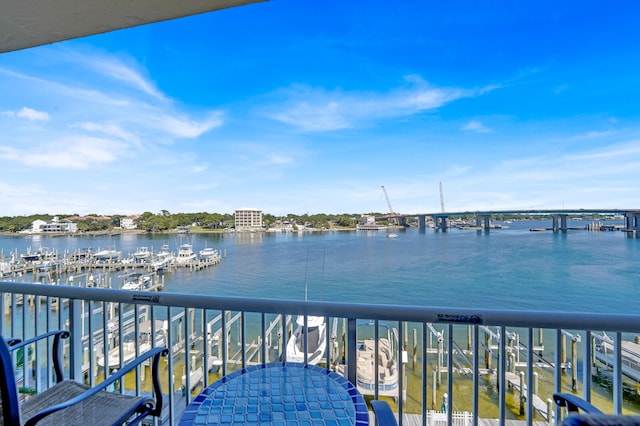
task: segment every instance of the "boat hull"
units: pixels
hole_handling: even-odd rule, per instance
[[[290,338],[287,344],[286,354],[288,362],[305,362],[305,349],[304,345],[305,333],[307,336],[307,364],[315,365],[321,361],[326,351],[326,325],[323,317],[307,317],[307,328],[304,327],[304,317],[300,316],[297,321],[297,326]]]

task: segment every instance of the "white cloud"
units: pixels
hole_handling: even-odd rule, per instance
[[[193,172],[196,173],[201,173],[207,170],[208,169],[208,165],[204,164],[201,164],[197,165],[193,165],[192,168]]]
[[[570,141],[577,140],[590,140],[595,139],[606,138],[614,135],[618,133],[617,131],[591,131],[572,136],[566,139]]]
[[[98,165],[117,161],[119,153],[125,152],[123,144],[119,142],[107,139],[87,137],[74,137],[41,145],[32,150],[4,147],[0,147],[0,158],[11,162],[44,169],[71,169],[80,170],[89,169]]]
[[[180,138],[195,138],[212,129],[222,126],[223,122],[222,117],[222,113],[218,111],[210,112],[208,118],[201,120],[196,120],[180,114],[171,114],[166,111],[159,110],[150,114],[148,117],[151,123],[158,129]]]
[[[81,122],[83,123],[76,123],[69,126],[82,129],[91,132],[101,133],[109,136],[113,136],[124,141],[137,142],[139,141],[139,137],[133,133],[123,130],[121,126],[113,122],[105,123]]]
[[[31,121],[46,121],[50,120],[50,116],[47,112],[39,111],[28,107],[24,107],[17,111],[3,111],[1,115],[12,118],[18,118],[25,119]]]
[[[148,77],[145,76],[146,72],[135,60],[128,56],[124,55],[115,55],[95,50],[87,51],[69,50],[65,48],[57,59],[70,62],[89,69],[92,74],[104,76],[109,80],[114,80],[163,102],[168,99],[165,96]]]
[[[412,83],[411,87],[402,87],[383,92],[346,92],[338,90],[329,91],[321,88],[313,88],[301,85],[294,85],[277,93],[276,96],[284,99],[280,105],[270,107],[263,112],[269,118],[297,127],[306,131],[331,131],[365,125],[375,119],[384,119],[409,116],[428,110],[437,108],[456,100],[480,95],[496,87],[488,87],[477,89],[437,88],[431,87],[418,76],[409,76],[405,80]]]
[[[467,173],[446,178],[448,188],[455,187],[456,198],[448,197],[451,202],[451,208],[456,208],[461,210],[479,208],[556,208],[565,203],[566,207],[585,208],[608,208],[637,205],[640,201],[640,197],[630,186],[625,176],[631,175],[640,168],[640,142],[631,141],[626,143],[586,151],[579,154],[544,155],[525,158],[513,158],[500,161],[490,167],[479,167],[469,168]],[[596,200],[592,194],[599,194]],[[620,196],[624,196],[622,204]]]
[[[48,121],[50,117],[48,113],[34,110],[34,109],[23,107],[17,114],[18,117],[27,119],[31,121]]]
[[[274,164],[287,164],[293,162],[293,157],[280,154],[278,154],[274,153],[269,156],[269,163]]]
[[[492,132],[492,130],[488,128],[485,127],[480,121],[472,120],[461,128],[461,130],[467,131],[471,131],[479,133],[488,133]]]
[[[223,125],[223,112],[215,110],[197,110],[193,113],[182,108],[162,93],[145,75],[145,71],[132,61],[123,60],[114,55],[97,54],[53,48],[57,52],[64,52],[55,58],[64,65],[62,74],[56,74],[53,66],[45,71],[16,71],[0,67],[5,85],[10,86],[20,93],[21,102],[35,101],[55,111],[55,120],[51,120],[48,113],[30,108],[7,110],[1,113],[3,117],[22,119],[21,127],[0,121],[0,133],[4,135],[0,147],[0,159],[4,168],[14,165],[36,166],[40,169],[92,170],[125,159],[134,163],[121,163],[118,169],[132,170],[167,157],[176,157],[170,146],[180,139],[196,139],[208,131]],[[195,166],[195,172],[205,170],[205,166]]]

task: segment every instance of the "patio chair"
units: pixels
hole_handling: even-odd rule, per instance
[[[61,339],[70,337],[69,331],[54,331],[20,342],[10,338],[11,347],[4,338],[0,337],[0,424],[13,426],[26,425],[84,425],[95,426],[129,424],[139,423],[146,415],[159,416],[162,409],[162,395],[158,375],[159,358],[168,354],[167,348],[155,348],[146,352],[124,366],[101,383],[93,387],[70,380],[64,380],[61,358]],[[52,354],[53,367],[55,372],[56,383],[46,390],[27,398],[23,402],[19,402],[12,352],[24,347],[24,359],[26,363],[28,346],[40,340],[49,338],[53,339]],[[151,372],[155,397],[127,395],[105,390],[144,362],[152,358]]]
[[[375,415],[375,422],[376,426],[397,426],[397,421],[390,407],[387,402],[380,400],[372,400],[370,403]]]
[[[562,426],[593,426],[597,425],[606,426],[640,426],[640,416],[624,415],[616,415],[606,414],[585,400],[575,395],[563,393],[557,393],[552,396],[556,404],[561,407],[566,407],[569,414],[562,422]]]

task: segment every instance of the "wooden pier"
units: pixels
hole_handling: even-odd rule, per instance
[[[39,260],[31,261],[18,260],[14,254],[12,261],[4,261],[0,274],[0,278],[14,278],[32,275],[34,282],[46,281],[51,283],[64,275],[78,275],[99,272],[105,273],[110,272],[133,270],[145,270],[149,272],[157,271],[153,264],[155,258],[151,257],[144,261],[137,261],[132,253],[128,255],[106,260],[93,257],[88,254],[82,257],[78,256],[78,253],[69,253],[62,255],[55,252]],[[170,272],[176,268],[188,268],[194,271],[202,270],[220,264],[227,251],[214,256],[192,260],[184,263],[170,262],[163,268]]]
[[[524,380],[524,372],[522,371],[518,374],[510,372],[505,372],[505,379],[509,387],[519,393],[521,406],[520,405],[521,414],[524,414],[524,404],[526,403],[527,393],[527,386]],[[534,382],[532,396],[532,406],[535,412],[541,415],[544,419],[549,420],[549,412],[553,413],[552,405],[552,401],[545,401],[537,395],[537,386]],[[537,377],[534,377],[534,381],[536,381]]]
[[[636,383],[640,383],[640,344],[638,341],[634,342],[628,341],[621,341],[622,351],[622,363],[621,368],[623,376],[627,377]],[[614,362],[614,347],[612,342],[607,341],[603,341],[600,345],[598,350],[593,352],[594,360],[598,362],[606,368],[613,368]]]

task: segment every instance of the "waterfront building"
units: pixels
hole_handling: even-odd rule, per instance
[[[263,230],[263,215],[261,210],[253,208],[243,208],[235,210],[235,226],[236,230],[241,231],[254,231]]]
[[[361,215],[360,220],[360,225],[375,225],[376,223],[375,216],[371,215]]]
[[[131,215],[133,216],[128,216],[120,219],[120,224],[121,228],[126,229],[137,229],[137,225],[134,221],[140,217],[139,215]]]
[[[360,220],[356,227],[359,230],[382,230],[386,229],[386,225],[376,224],[375,216],[371,215],[361,215]]]
[[[56,215],[52,220],[48,221],[42,220],[36,220],[32,222],[32,228],[31,233],[72,233],[77,231],[77,225],[70,220],[66,219],[59,219]]]

